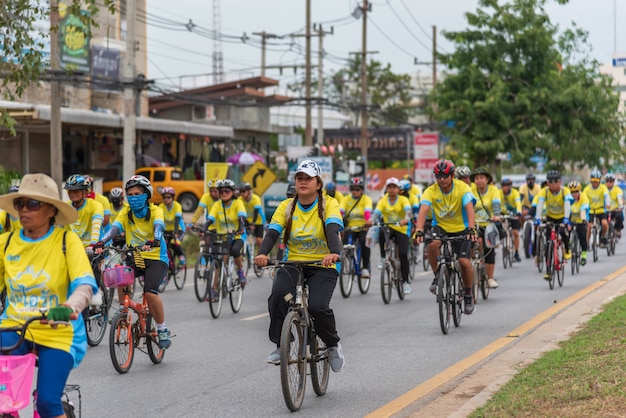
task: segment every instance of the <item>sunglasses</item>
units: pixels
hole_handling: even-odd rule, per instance
[[[450,174],[437,174],[435,175],[436,179],[446,179],[451,176],[450,175]]]
[[[555,179],[557,180],[548,180],[548,183],[553,183],[551,184],[557,183],[561,180],[559,179]]]
[[[363,189],[359,187],[352,187],[351,186],[350,191],[362,191]]]
[[[16,199],[13,201],[13,205],[15,209],[15,210],[19,211],[23,208],[25,207],[30,211],[39,211],[43,205],[45,203],[34,199]]]
[[[219,192],[221,194],[231,193],[234,192],[230,189],[220,189]]]

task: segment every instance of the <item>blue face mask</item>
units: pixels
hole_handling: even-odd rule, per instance
[[[142,218],[146,216],[148,208],[147,202],[148,198],[147,194],[140,194],[142,195],[127,196],[127,200],[132,211],[135,215]]]

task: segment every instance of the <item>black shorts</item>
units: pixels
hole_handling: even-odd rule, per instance
[[[255,227],[254,232],[254,236],[257,238],[263,238],[264,234],[264,229],[263,225],[254,225]]]
[[[515,230],[519,231],[521,229],[521,225],[520,220],[516,218],[517,219],[509,219],[508,221],[511,226],[512,229]]]
[[[590,214],[589,217],[589,222],[592,223],[593,223],[594,219],[596,218],[600,221],[609,219],[607,213],[603,213],[601,214]]]
[[[149,293],[157,294],[159,293],[158,289],[161,282],[167,273],[169,266],[165,263],[159,260],[144,259],[146,267],[144,274],[144,293],[151,292]]]

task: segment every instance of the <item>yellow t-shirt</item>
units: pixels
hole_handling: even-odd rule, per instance
[[[216,201],[212,199],[210,193],[205,193],[201,198],[198,204],[198,207],[195,212],[192,218],[191,222],[195,224],[199,219],[201,214],[206,211],[205,219],[208,219],[208,215],[210,212],[212,207]]]
[[[345,217],[346,223],[345,228],[360,227],[365,226],[366,214],[369,213],[368,218],[370,218],[372,213],[373,205],[371,198],[363,193],[360,199],[356,199],[350,194],[344,198],[340,206],[342,217]]]
[[[484,194],[480,194],[475,184],[472,184],[471,189],[476,201],[475,206],[475,218],[478,226],[487,226],[494,215],[493,207],[493,203],[501,203],[499,190],[493,185],[487,185],[487,189]]]
[[[90,285],[94,293],[98,290],[91,266],[81,241],[75,233],[59,228],[51,227],[46,235],[38,239],[31,239],[24,236],[22,230],[0,236],[0,291],[7,289],[7,307],[1,318],[2,326],[12,326],[17,322],[21,324],[29,317],[39,315],[39,309],[55,307],[64,303],[79,285]],[[83,317],[70,321],[70,326],[59,326],[57,330],[36,321],[29,326],[26,339],[48,347],[59,349],[72,355],[75,367],[79,364],[87,349],[85,328]],[[63,255],[63,239],[64,233],[66,248]],[[10,236],[11,240],[6,246]]]
[[[107,197],[99,193],[95,192],[95,197],[94,199],[102,205],[104,213],[104,215],[110,215],[111,213],[111,205]]]
[[[429,206],[432,219],[432,224],[440,227],[448,233],[457,233],[466,230],[469,226],[467,218],[466,205],[469,203],[474,203],[475,199],[470,187],[464,182],[454,178],[451,191],[445,195],[442,191],[441,187],[437,184],[432,185],[425,190],[422,196],[421,204],[425,204]]]
[[[571,206],[571,210],[570,219],[572,223],[581,223],[588,220],[589,208],[589,201],[587,197],[584,193],[580,193],[580,197],[578,201],[574,200]],[[581,210],[585,210],[586,214],[585,219],[581,219]]]
[[[285,260],[314,261],[321,260],[325,255],[330,254],[324,230],[326,225],[336,223],[343,229],[343,223],[339,205],[335,199],[331,198],[325,199],[325,220],[320,219],[318,208],[319,198],[305,210],[298,200],[291,216],[291,228],[285,251]],[[293,199],[289,198],[281,202],[275,211],[268,228],[276,230],[281,236],[286,226],[289,206]],[[330,267],[339,270],[340,262]]]
[[[128,203],[126,202],[124,202],[120,208],[119,210],[116,210],[114,206],[112,204],[111,207],[110,224],[112,225],[113,223],[116,219],[119,213],[126,207],[128,207]]]
[[[238,198],[243,204],[246,211],[246,216],[247,220],[250,225],[263,225],[265,222],[265,217],[262,204],[261,199],[257,194],[251,193],[250,201],[247,201],[241,196]],[[258,209],[258,215],[256,221],[254,219],[254,209]]]
[[[548,187],[543,188],[538,195],[538,200],[544,202],[545,214],[547,216],[554,219],[559,219],[565,217],[564,209],[565,201],[568,200],[573,204],[573,200],[569,188],[562,186],[556,195],[550,191]]]
[[[345,197],[344,196],[342,193],[337,190],[335,192],[335,196],[332,198],[336,199],[339,204],[341,204],[341,203]],[[324,197],[332,197],[327,194],[326,190],[325,189],[323,192]]]
[[[94,199],[85,198],[82,207],[77,209],[78,213],[78,218],[75,223],[66,225],[65,229],[70,230],[77,234],[81,240],[85,248],[98,242],[101,236],[101,229],[104,215],[104,211],[102,205]],[[66,202],[71,205],[73,205],[71,201]]]
[[[215,227],[216,234],[227,234],[231,231],[236,232],[239,228],[239,218],[241,217],[246,218],[247,214],[244,204],[238,199],[233,199],[226,208],[221,201],[214,204],[209,214],[208,218]],[[236,234],[233,239],[239,239],[242,235]]]
[[[520,194],[515,188],[511,188],[510,192],[506,197],[501,189],[500,190],[501,210],[502,214],[511,214],[521,213],[521,199]]]
[[[586,186],[583,192],[588,197],[590,206],[590,215],[599,214],[605,214],[605,205],[608,200],[609,202],[609,192],[605,184],[600,184],[595,189],[591,184]]]
[[[379,201],[374,212],[384,223],[396,223],[401,221],[406,218],[406,213],[411,214],[411,205],[408,198],[404,196],[398,195],[396,200],[392,203],[390,200],[388,195],[383,195]],[[408,225],[400,226],[390,225],[390,228],[401,233],[408,235]]]
[[[609,189],[610,201],[611,202],[610,207],[610,211],[616,211],[621,207],[623,206],[623,192],[621,188],[622,187],[614,186],[613,187]]]
[[[151,203],[149,206],[150,216],[148,221],[143,218],[138,218],[133,213],[133,223],[129,218],[130,207],[126,206],[120,211],[113,225],[119,229],[120,234],[124,233],[127,246],[132,247],[138,247],[142,246],[148,241],[155,240],[154,231],[154,227],[161,224],[165,230],[164,217],[162,209]],[[149,251],[141,251],[141,254],[144,259],[155,260],[159,260],[167,264],[169,261],[167,254],[167,248],[165,240],[161,236],[160,243],[160,247],[154,247]]]
[[[183,216],[182,211],[182,207],[180,203],[173,200],[171,209],[168,209],[166,204],[164,203],[159,204],[159,206],[163,212],[165,227],[165,231],[170,232],[174,232],[176,228],[175,228],[178,216],[179,221],[177,222],[181,222]],[[182,229],[182,227],[178,226]]]

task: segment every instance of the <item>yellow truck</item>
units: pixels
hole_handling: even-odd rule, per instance
[[[173,187],[176,192],[176,199],[181,205],[184,212],[194,212],[200,199],[204,193],[204,180],[185,180],[181,169],[177,167],[167,167],[143,167],[136,170],[135,174],[144,176],[149,179],[153,186],[154,192],[151,201],[157,204],[162,203],[162,198],[160,192],[163,187]],[[123,182],[118,180],[116,181],[107,181],[103,182],[103,194],[108,195],[111,189],[115,187],[119,187],[123,188]]]

